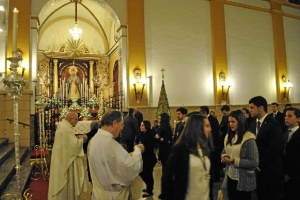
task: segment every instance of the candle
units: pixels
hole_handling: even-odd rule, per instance
[[[12,52],[13,56],[16,56],[17,48],[17,38],[18,22],[18,13],[19,11],[15,8],[14,7],[13,14],[13,22],[12,37]]]
[[[66,83],[65,86],[65,91],[64,95],[66,96],[64,96],[67,100],[68,96],[68,83]]]
[[[86,83],[85,88],[85,97],[87,100],[87,89],[88,87],[86,79],[85,81],[85,85]]]
[[[176,128],[176,122],[178,121],[174,120],[174,131]]]
[[[39,129],[41,135],[41,113],[39,111]]]
[[[41,119],[41,128],[43,132],[44,129],[44,113],[42,111],[41,116],[42,116]]]
[[[110,88],[110,90],[109,95],[112,96],[113,96],[113,88]]]

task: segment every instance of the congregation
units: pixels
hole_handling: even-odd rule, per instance
[[[86,191],[87,179],[89,173],[92,186],[92,200],[128,200],[132,199],[130,187],[136,177],[140,176],[147,188],[141,188],[144,198],[153,196],[154,182],[153,174],[154,166],[158,164],[162,166],[161,187],[159,199],[172,200],[206,200],[221,199],[225,191],[229,200],[252,200],[254,195],[257,200],[297,200],[300,196],[300,131],[299,127],[300,119],[300,110],[289,105],[281,113],[276,102],[271,103],[272,113],[268,113],[268,104],[265,98],[260,95],[249,99],[249,107],[231,111],[228,105],[222,106],[221,111],[223,115],[220,124],[215,115],[216,111],[210,112],[209,106],[201,106],[198,111],[188,112],[187,108],[181,107],[176,110],[177,120],[176,126],[172,128],[169,114],[161,113],[151,126],[151,122],[144,119],[142,113],[136,109],[130,108],[127,115],[123,118],[123,113],[113,110],[106,112],[102,118],[98,130],[98,123],[91,123],[91,132],[78,138],[71,132],[78,120],[77,114],[71,112],[67,114],[60,127],[56,132],[51,161],[48,199],[80,199],[81,194]],[[222,186],[219,190],[219,197],[213,195],[214,184],[223,179]],[[85,152],[88,159],[88,174],[83,169],[83,160]],[[68,148],[63,144],[68,142]]]

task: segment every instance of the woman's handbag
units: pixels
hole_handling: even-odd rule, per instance
[[[217,200],[225,200],[225,196],[224,198],[225,194],[224,193],[227,186],[227,166],[225,169],[224,179],[221,187],[218,191],[218,196]]]

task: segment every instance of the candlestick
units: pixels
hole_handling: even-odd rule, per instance
[[[19,10],[18,12],[17,8],[14,8],[13,13],[13,22],[12,37],[12,51],[13,57],[14,57],[18,56],[16,55],[17,49],[17,39],[18,23],[18,14]]]

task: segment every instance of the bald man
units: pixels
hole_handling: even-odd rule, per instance
[[[70,199],[75,200],[79,199],[81,194],[87,190],[87,183],[86,174],[84,170],[83,158],[84,154],[83,149],[83,142],[88,139],[86,135],[84,135],[78,139],[75,135],[73,129],[78,121],[78,115],[73,112],[69,112],[66,116],[62,121],[58,129],[56,130],[54,143],[52,151],[51,161],[49,187],[48,196],[48,200],[55,200]]]

